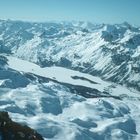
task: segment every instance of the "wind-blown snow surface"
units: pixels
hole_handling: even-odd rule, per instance
[[[79,85],[92,88],[96,88],[96,85],[98,90],[103,90],[107,91],[111,94],[120,96],[121,100],[116,99],[112,98],[90,98],[88,99],[73,93],[65,85],[51,81],[38,83],[37,80],[34,84],[31,80],[27,87],[19,87],[14,89],[4,88],[0,88],[0,110],[5,110],[9,112],[12,119],[18,122],[26,124],[35,129],[47,140],[60,140],[64,139],[69,140],[116,140],[120,139],[125,140],[140,140],[140,122],[139,118],[140,114],[140,106],[139,95],[137,91],[131,91],[124,87],[103,81],[99,78],[86,74],[75,71],[70,70],[65,68],[55,67],[42,68],[37,65],[30,62],[13,57],[4,55],[7,59],[7,66],[4,70],[9,71],[20,72],[22,76],[26,78],[24,74],[28,73],[47,78],[54,79],[61,82]],[[94,83],[90,83],[84,79],[72,79],[71,76],[87,77],[90,80],[94,81]],[[64,72],[64,78],[61,74],[60,72]],[[22,79],[18,82],[22,83]],[[13,84],[16,81],[12,81]]]
[[[27,124],[31,127],[35,129],[47,139],[56,140],[66,139],[67,140],[94,140],[92,139],[98,140],[102,140],[104,139],[109,140],[116,139],[121,139],[125,140],[129,139],[131,140],[136,137],[138,132],[137,128],[139,120],[139,114],[131,114],[131,110],[125,102],[113,99],[106,99],[102,98],[100,99],[96,98],[92,99],[86,99],[80,96],[73,95],[64,88],[61,86],[50,82],[50,83],[43,85],[44,86],[38,85],[30,85],[26,88],[7,91],[5,90],[1,90],[1,102],[0,100],[1,105],[0,109],[3,109],[10,112],[13,119],[18,122]],[[133,105],[132,109],[136,111],[140,107],[134,104],[129,101],[129,106]]]

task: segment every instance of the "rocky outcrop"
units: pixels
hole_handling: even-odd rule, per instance
[[[15,122],[11,120],[8,114],[8,112],[0,112],[0,132],[2,136],[2,140],[43,140],[43,137],[38,133],[36,131],[25,125],[24,126]]]

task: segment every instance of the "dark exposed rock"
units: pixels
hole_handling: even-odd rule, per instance
[[[88,79],[88,78],[76,76],[71,76],[73,79],[78,80],[80,79],[81,80],[87,81],[93,84],[98,84],[98,83]]]
[[[13,121],[11,119],[9,116],[8,112],[3,112],[5,111],[1,112],[0,113],[0,131],[2,136],[2,140],[44,140],[42,136],[34,130],[29,127],[25,125],[24,126]]]
[[[63,67],[71,67],[71,63],[72,65],[71,61],[64,57],[63,56],[60,60],[59,64],[57,64]]]
[[[0,55],[0,69],[3,69],[6,64],[7,66],[7,61],[8,61],[6,57],[2,55]]]

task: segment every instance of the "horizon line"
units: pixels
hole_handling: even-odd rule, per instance
[[[109,25],[120,25],[125,23],[131,25],[131,26],[135,26],[140,27],[140,25],[132,24],[127,21],[126,21],[115,23],[100,22],[96,22],[87,20],[39,20],[41,21],[37,20],[33,20],[25,19],[21,19],[7,18],[0,18],[0,21],[9,21],[7,20],[12,21],[16,21],[14,22],[19,21],[20,22],[35,23],[48,23],[49,22],[54,23],[67,22],[72,23],[73,22],[77,22],[78,23],[79,22],[88,23],[100,25],[102,24]]]

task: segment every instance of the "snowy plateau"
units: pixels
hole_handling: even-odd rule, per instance
[[[86,22],[55,22],[39,23],[18,21],[6,20],[0,20],[0,111],[7,111],[12,119],[20,124],[27,125],[35,130],[43,136],[44,140],[140,140],[140,27],[135,27],[127,23],[117,24],[112,25],[106,24],[94,24]]]

